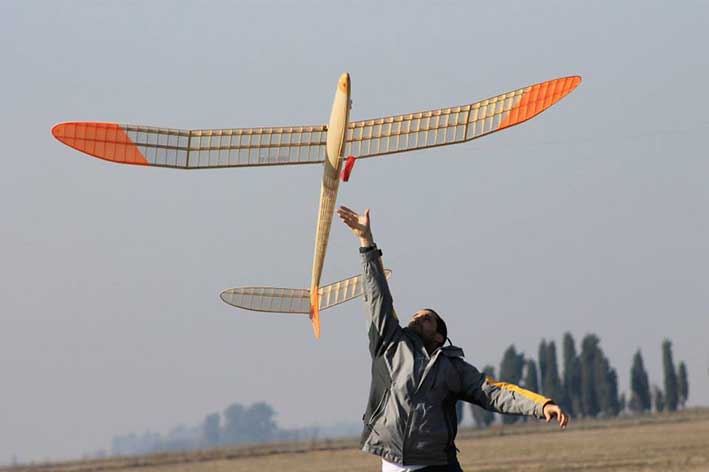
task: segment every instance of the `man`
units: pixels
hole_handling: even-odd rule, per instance
[[[363,266],[363,296],[368,314],[369,328],[369,347],[372,358],[372,378],[368,405],[363,418],[365,425],[361,440],[362,450],[382,457],[382,472],[461,472],[454,441],[457,431],[456,402],[462,399],[499,413],[532,416],[549,421],[555,417],[563,430],[567,425],[568,417],[552,400],[514,385],[497,381],[480,373],[476,368],[464,361],[462,349],[451,345],[443,347],[447,337],[447,325],[436,312],[430,309],[419,310],[414,314],[406,327],[402,328],[396,315],[381,261],[381,252],[373,242],[368,209],[362,216],[346,207],[340,207],[337,211],[339,216],[359,239]]]

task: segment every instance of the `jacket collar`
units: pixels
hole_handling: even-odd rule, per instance
[[[452,345],[448,345],[450,346],[445,346],[439,349],[443,355],[447,356],[448,357],[456,357],[463,358],[464,354],[463,350],[459,347]]]

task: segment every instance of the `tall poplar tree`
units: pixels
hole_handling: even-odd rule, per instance
[[[542,388],[541,393],[542,391],[546,396],[547,392],[543,391],[544,386],[543,383],[543,379],[545,378],[547,370],[547,344],[544,338],[541,340],[538,350],[539,376],[541,380],[540,385]]]
[[[539,384],[537,370],[537,366],[534,360],[529,359],[525,361],[524,372],[524,376],[522,386],[526,389],[535,392],[539,392]],[[528,417],[524,416],[523,419],[524,423],[528,421]]]
[[[630,375],[631,379],[630,410],[636,413],[641,413],[649,411],[652,407],[652,400],[647,372],[644,367],[643,359],[639,348],[634,355]]]
[[[682,407],[684,408],[688,397],[689,388],[688,387],[688,377],[686,365],[683,361],[679,363],[678,374],[679,399]]]
[[[560,380],[557,358],[556,349],[554,341],[550,341],[546,346],[545,353],[546,357],[545,360],[546,368],[541,380],[544,395],[552,399],[561,406],[564,410],[568,411],[568,402]]]
[[[671,342],[669,339],[665,339],[662,344],[663,369],[664,375],[664,385],[665,405],[668,411],[672,412],[677,410],[679,399],[679,392],[677,376],[673,362]]]
[[[618,416],[621,410],[618,392],[618,378],[616,370],[611,367],[608,359],[604,357],[606,366],[606,381],[608,396],[605,404],[604,405],[604,411],[607,416]]]
[[[564,334],[562,350],[563,350],[563,385],[568,403],[568,413],[574,416],[579,416],[582,414],[581,401],[581,382],[580,361],[576,351],[575,342],[570,332]]]
[[[581,404],[583,415],[587,417],[595,417],[600,411],[596,385],[597,379],[596,369],[599,362],[599,347],[598,349],[599,339],[596,335],[588,334],[582,339],[580,360],[581,368]]]
[[[539,386],[537,370],[537,366],[534,360],[528,359],[525,364],[524,388],[530,390],[534,392],[539,392]]]

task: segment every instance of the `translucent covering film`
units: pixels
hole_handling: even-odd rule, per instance
[[[552,80],[505,93],[476,103],[428,111],[355,122],[350,123],[347,131],[345,155],[352,155],[358,158],[376,156],[465,142],[520,123],[533,117],[550,107],[569,93],[582,81],[578,75]]]
[[[52,130],[53,136],[67,145],[92,156],[118,163],[190,169],[320,163],[325,159],[326,126],[309,126],[278,128],[246,128],[232,129],[186,130],[122,124],[89,122],[69,122],[55,125]]]
[[[253,128],[186,130],[122,124],[93,122],[68,122],[55,125],[51,131],[58,140],[80,151],[99,158],[119,163],[191,169],[321,163],[325,160],[327,125],[272,128]],[[376,156],[465,142],[515,125],[530,119],[553,105],[576,88],[582,80],[578,75],[543,82],[470,104],[348,123],[346,134],[345,155],[353,155],[358,158]]]
[[[228,304],[240,308],[253,311],[294,314],[309,314],[310,306],[310,291],[306,289],[296,289],[265,287],[229,288],[220,294],[221,299]],[[319,307],[321,311],[360,296],[362,293],[361,274],[330,284],[319,289]],[[385,269],[386,278],[391,277],[391,270]]]

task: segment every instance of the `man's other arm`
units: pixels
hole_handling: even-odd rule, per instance
[[[546,419],[548,423],[553,417],[557,417],[560,427],[565,428],[569,417],[550,399],[544,396],[510,383],[496,381],[492,377],[484,375],[471,365],[461,360],[456,365],[461,376],[461,399],[477,404],[488,410],[504,414],[533,416],[539,419]]]

